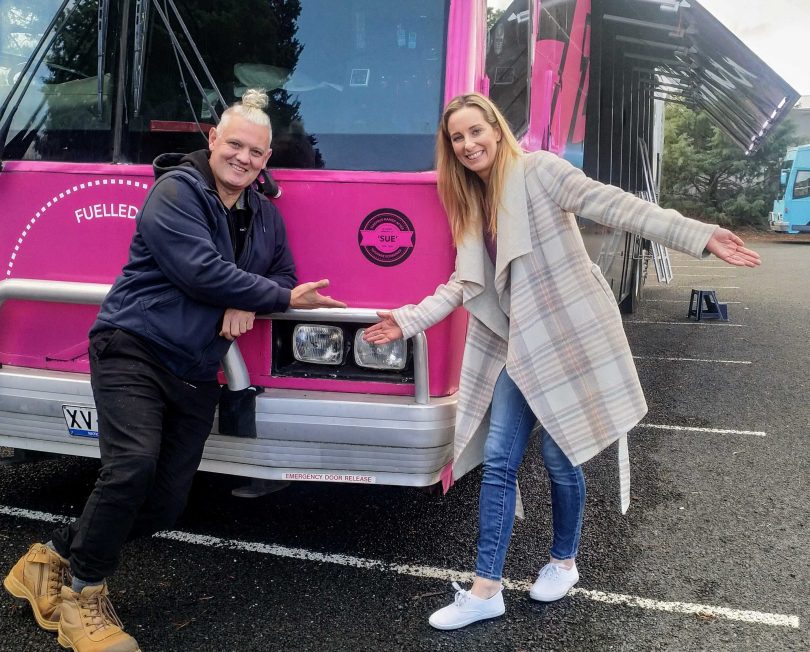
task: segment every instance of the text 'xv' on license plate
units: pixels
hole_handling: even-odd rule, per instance
[[[67,427],[70,435],[78,437],[93,438],[98,438],[98,434],[97,413],[95,408],[87,406],[63,405],[62,408]]]

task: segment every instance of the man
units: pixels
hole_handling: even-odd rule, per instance
[[[29,600],[39,626],[58,633],[59,644],[79,652],[137,652],[138,644],[123,628],[110,604],[105,580],[116,568],[124,542],[171,527],[183,509],[212,424],[220,389],[217,379],[219,363],[233,340],[252,328],[255,315],[295,308],[346,307],[317,291],[328,286],[327,280],[298,285],[283,223],[274,206],[251,187],[270,156],[271,133],[264,92],[248,90],[241,101],[225,111],[219,126],[209,133],[209,151],[158,156],[154,164],[156,181],[138,215],[128,261],[106,298],[90,331],[91,384],[98,413],[101,468],[97,482],[79,519],[55,531],[47,544],[34,544],[5,578],[4,585],[13,596]]]

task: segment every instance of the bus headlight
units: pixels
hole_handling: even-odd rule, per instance
[[[401,339],[382,345],[378,345],[364,341],[362,336],[366,329],[360,329],[355,333],[354,344],[354,358],[357,365],[368,368],[387,370],[401,370],[405,368],[407,348],[405,340]]]
[[[343,332],[341,328],[333,326],[306,324],[297,324],[293,332],[293,354],[296,360],[310,363],[330,365],[340,365],[343,361]]]

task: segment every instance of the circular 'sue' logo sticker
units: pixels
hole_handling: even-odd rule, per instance
[[[402,213],[393,209],[379,209],[366,216],[360,226],[358,233],[358,243],[363,254],[368,260],[377,265],[386,267],[398,265],[408,258],[412,252],[415,245],[415,230],[410,220]]]

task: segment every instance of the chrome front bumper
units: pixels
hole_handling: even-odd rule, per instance
[[[358,481],[410,486],[428,486],[438,481],[442,469],[452,457],[456,396],[433,399],[427,404],[416,403],[412,397],[268,389],[256,399],[257,438],[227,437],[214,432],[208,440],[200,470],[267,479],[295,478],[331,481]],[[88,375],[6,366],[0,370],[0,446],[90,457],[100,456],[96,440],[69,435],[62,411],[62,404],[94,406]]]

